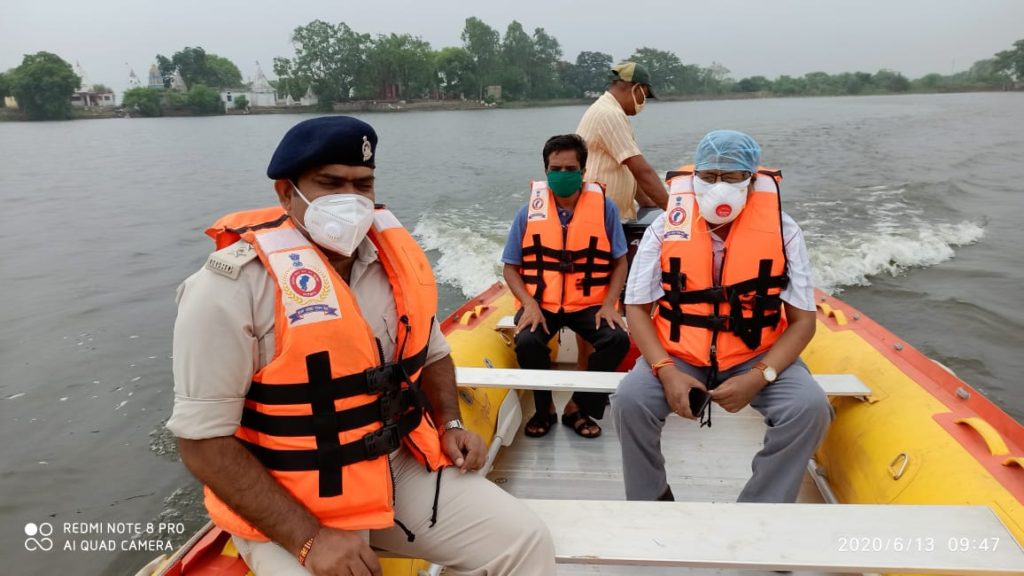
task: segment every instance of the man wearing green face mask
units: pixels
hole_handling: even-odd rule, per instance
[[[605,197],[603,185],[583,181],[583,169],[587,161],[587,147],[581,136],[570,134],[551,137],[542,149],[547,181],[533,182],[528,203],[516,213],[502,257],[504,278],[521,307],[516,316],[516,352],[520,367],[527,369],[549,369],[551,362],[548,342],[563,327],[570,328],[595,348],[586,361],[587,371],[615,371],[631,346],[622,315],[614,308],[625,283],[627,246],[615,204]],[[593,438],[601,434],[601,428],[593,419],[603,417],[607,393],[575,393],[565,408],[561,422],[583,437]],[[556,418],[551,391],[534,391],[536,414],[527,422],[525,434],[536,437],[546,435]]]

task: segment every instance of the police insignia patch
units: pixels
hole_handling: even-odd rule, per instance
[[[373,155],[372,147],[366,135],[363,136],[362,149],[363,161],[365,162],[370,160]]]

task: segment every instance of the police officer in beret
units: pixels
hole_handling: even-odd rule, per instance
[[[376,132],[355,117],[331,116],[302,121],[286,133],[267,167],[280,205],[226,215],[207,230],[218,248],[201,268],[179,287],[173,349],[175,403],[168,427],[177,437],[182,462],[205,486],[205,505],[214,523],[231,534],[240,553],[256,575],[365,575],[382,573],[372,547],[421,558],[470,574],[555,574],[553,544],[545,525],[516,499],[473,471],[484,465],[487,448],[480,437],[462,427],[450,349],[436,323],[436,286],[426,256],[389,210],[375,204]]]

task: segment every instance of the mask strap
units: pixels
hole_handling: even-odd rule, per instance
[[[307,207],[311,205],[310,201],[308,200],[297,186],[293,181],[289,180],[289,182],[295,191],[299,196],[307,205]],[[289,216],[293,222],[303,230],[309,233],[309,231],[304,225],[304,223],[299,222],[298,219],[289,214]]]

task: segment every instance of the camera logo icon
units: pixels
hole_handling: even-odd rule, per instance
[[[38,551],[50,551],[53,547],[53,539],[49,537],[52,536],[54,529],[52,524],[47,522],[38,524],[31,522],[25,524],[24,530],[26,537],[24,544],[26,550],[31,552]]]

